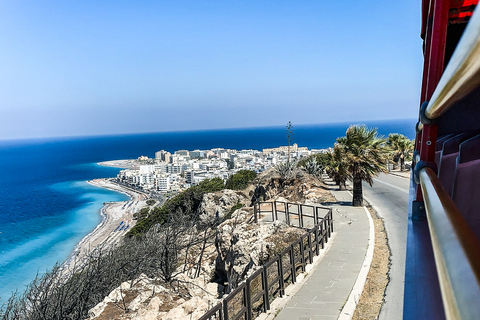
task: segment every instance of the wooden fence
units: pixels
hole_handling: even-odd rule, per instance
[[[283,202],[260,202],[254,205],[254,216],[256,221],[271,217],[262,217],[266,213],[271,215],[272,220],[284,220],[287,224],[305,228],[312,222],[312,226],[306,234],[302,236],[279,254],[259,268],[219,303],[202,316],[199,320],[209,320],[213,319],[228,320],[251,320],[255,318],[261,313],[270,309],[270,303],[277,297],[282,297],[285,293],[285,288],[290,284],[296,282],[297,275],[305,271],[306,263],[312,263],[315,255],[319,255],[321,249],[323,249],[333,231],[332,209],[328,208]]]

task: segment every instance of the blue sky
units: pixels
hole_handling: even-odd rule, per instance
[[[294,124],[303,124],[405,118],[415,118],[418,110],[422,63],[420,32],[420,0],[384,1],[363,0],[329,1],[248,1],[40,1],[5,0],[0,2],[0,139],[167,131],[283,125],[290,121]]]

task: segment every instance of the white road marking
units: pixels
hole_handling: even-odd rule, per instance
[[[409,190],[408,189],[404,189],[391,184],[378,179],[372,179],[376,182],[379,182],[383,184],[387,185],[400,191],[405,193],[409,194]]]

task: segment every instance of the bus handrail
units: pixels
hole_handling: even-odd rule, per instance
[[[433,170],[427,166],[419,170],[419,178],[424,198],[425,207],[439,281],[445,312],[447,319],[476,319],[480,313],[480,245],[472,230],[447,193]]]
[[[439,117],[457,102],[463,98],[472,91],[480,86],[480,13],[475,10],[454,53],[451,58],[425,110],[425,115],[430,119],[435,119]]]

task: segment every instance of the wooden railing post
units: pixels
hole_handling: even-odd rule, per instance
[[[299,227],[303,228],[304,224],[303,223],[303,212],[302,207],[303,209],[302,205],[298,205],[299,217]]]
[[[325,220],[326,225],[326,229],[327,237],[330,237],[330,218],[328,214]]]
[[[223,310],[224,320],[229,320],[228,311],[228,302],[229,301],[225,300],[223,302]]]
[[[284,206],[283,206],[285,209],[285,216],[288,217],[288,221],[290,221],[290,210],[288,208],[288,202],[285,202]]]
[[[292,244],[290,247],[290,257],[291,269],[292,279],[292,283],[295,283],[296,281],[296,275],[295,262],[294,247]]]
[[[320,229],[320,233],[321,247],[323,250],[325,245],[324,236],[324,222],[323,218],[320,224],[319,223]]]
[[[244,295],[245,306],[247,310],[247,320],[252,320],[252,311],[251,294],[250,289],[251,291],[250,283],[251,285],[251,279],[247,277]]]
[[[278,202],[274,201],[272,207],[272,218],[275,219],[273,218],[277,216],[277,203]]]
[[[334,231],[333,227],[334,229],[333,222],[333,216],[332,209],[330,209],[328,214],[330,217],[330,229],[332,233]]]
[[[280,297],[283,297],[285,294],[284,276],[283,271],[283,266],[282,257],[280,253],[278,261],[278,268],[277,268],[279,276],[279,287]]]
[[[306,262],[305,258],[304,241],[305,235],[300,238],[300,247],[301,265],[302,270],[304,273],[305,269]]]
[[[312,232],[310,230],[307,237],[308,248],[309,246],[309,253],[308,251],[309,257],[309,262],[310,264],[313,263],[312,248],[311,240],[311,236]]]
[[[263,296],[264,302],[264,308],[265,312],[268,310],[270,310],[269,295],[269,289],[268,279],[267,268],[263,267],[262,276],[262,284],[264,292],[264,298]]]

